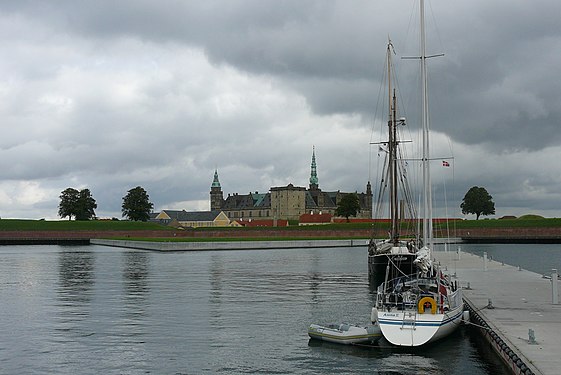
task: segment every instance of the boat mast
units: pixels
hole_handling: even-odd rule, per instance
[[[395,89],[392,88],[391,75],[391,66],[392,68],[391,55],[393,46],[389,40],[387,48],[388,83],[388,92],[389,114],[388,118],[389,136],[388,150],[389,154],[390,182],[390,207],[391,229],[390,233],[393,244],[397,246],[399,239],[398,205],[397,182],[397,123],[396,118],[397,111],[396,107],[397,103]]]
[[[422,224],[423,228],[423,242],[424,246],[431,247],[433,240],[432,221],[433,223],[432,212],[432,196],[430,176],[429,129],[428,102],[427,66],[426,65],[426,41],[424,17],[424,0],[420,0],[420,51],[422,94],[422,169],[423,191],[423,220]]]

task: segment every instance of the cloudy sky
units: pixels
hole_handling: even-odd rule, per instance
[[[89,188],[98,204],[98,217],[121,217],[120,207],[127,190],[139,185],[147,190],[156,210],[167,208],[197,210],[209,209],[209,187],[216,167],[225,193],[267,192],[271,186],[308,185],[312,147],[316,149],[320,187],[324,190],[363,191],[369,178],[375,185],[380,156],[369,142],[381,140],[386,111],[380,103],[387,36],[394,42],[402,112],[407,116],[411,135],[418,131],[418,65],[401,57],[418,55],[418,3],[411,0],[228,0],[183,1],[177,0],[65,1],[0,1],[0,218],[56,218],[60,192],[68,187]],[[496,203],[497,216],[532,213],[561,218],[561,22],[561,2],[552,0],[427,1],[428,54],[446,54],[429,62],[431,119],[433,133],[432,156],[450,160],[451,168],[433,167],[437,215],[443,214],[444,190],[450,216],[460,216],[458,206],[466,191],[473,185],[486,187]]]

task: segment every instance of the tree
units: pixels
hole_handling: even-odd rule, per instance
[[[79,191],[73,188],[68,188],[61,192],[60,198],[61,200],[59,206],[58,214],[61,218],[68,217],[70,221],[74,215],[75,217],[76,210],[75,210],[79,195]]]
[[[358,196],[354,193],[350,193],[352,194],[347,194],[342,197],[338,204],[335,214],[338,216],[342,216],[346,218],[349,223],[349,216],[356,216],[357,213],[360,212],[360,206]]]
[[[68,217],[70,221],[74,215],[76,220],[88,220],[96,216],[94,211],[97,207],[96,200],[92,197],[89,189],[84,189],[80,191],[73,188],[68,188],[61,192],[60,199],[59,209],[58,213],[60,217]]]
[[[122,216],[134,221],[147,221],[150,217],[150,213],[153,208],[153,204],[149,200],[149,196],[143,187],[138,186],[128,191],[127,195],[123,197],[122,210]]]
[[[84,189],[79,192],[79,196],[76,208],[76,220],[89,220],[95,217],[95,209],[97,208],[97,204],[94,198],[93,198],[89,189]]]
[[[477,221],[481,215],[486,215],[484,216],[495,214],[495,206],[491,196],[484,187],[472,186],[469,190],[465,195],[462,202],[460,206],[463,214],[475,214]]]

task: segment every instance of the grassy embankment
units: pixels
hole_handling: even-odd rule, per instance
[[[513,219],[491,219],[469,220],[461,220],[452,222],[449,226],[454,226],[458,229],[484,228],[533,228],[561,227],[561,218],[545,218],[538,216],[528,215]]]
[[[314,240],[332,238],[321,235],[315,236],[310,232],[317,231],[327,231],[341,232],[340,239],[353,239],[364,238],[364,236],[355,236],[345,235],[345,232],[358,229],[367,231],[374,228],[383,231],[388,229],[387,224],[381,223],[374,224],[366,223],[352,223],[332,224],[316,226],[301,226],[293,225],[286,227],[237,228],[233,227],[219,228],[206,228],[184,229],[188,231],[200,232],[198,236],[194,237],[172,236],[177,229],[153,223],[122,221],[63,221],[0,219],[0,231],[108,231],[107,238],[122,239],[126,238],[111,236],[111,231],[126,231],[130,232],[126,239],[131,240],[162,241],[191,241],[195,242],[206,241],[244,241],[277,240],[282,241],[303,239]],[[549,219],[527,215],[516,219],[502,219],[462,220],[452,221],[447,224],[452,229],[501,228],[528,228],[561,227],[561,219],[555,218]],[[144,238],[133,234],[137,231],[170,231],[170,237],[152,238]],[[224,232],[225,236],[217,237],[204,237],[203,233],[218,230]],[[228,237],[227,232],[245,232],[243,237],[236,236]],[[275,237],[274,232],[291,231],[291,236],[281,235]],[[435,228],[444,228],[445,224],[435,224]],[[265,230],[267,231],[267,236],[259,234]],[[304,234],[300,237],[298,233]]]
[[[189,237],[175,237],[155,238],[129,237],[125,238],[121,237],[115,237],[111,239],[126,240],[164,242],[224,242],[247,241],[281,241],[304,240],[349,239],[365,239],[369,235],[349,235],[348,231],[360,230],[368,234],[372,228],[372,224],[366,223],[346,223],[344,224],[332,224],[312,226],[305,226],[291,225],[287,227],[213,227],[190,228],[185,230],[194,232],[197,236]],[[336,232],[336,236],[331,235],[327,236],[319,233],[319,230],[323,232],[327,231]],[[218,237],[210,236],[211,233],[216,233],[217,231],[222,232],[222,236]],[[205,232],[210,235],[205,238]],[[289,236],[285,232],[290,232]],[[232,232],[232,236],[227,235]]]
[[[276,240],[280,241],[299,240],[303,239],[314,240],[331,239],[334,237],[316,236],[310,235],[311,231],[325,230],[340,231],[341,235],[336,238],[343,239],[364,239],[366,236],[353,236],[345,235],[346,231],[358,229],[368,231],[375,229],[384,233],[389,229],[389,224],[385,223],[344,223],[340,224],[331,224],[315,226],[294,226],[274,228],[220,228],[220,230],[225,232],[244,231],[248,234],[246,237],[225,237],[215,238],[211,237],[183,238],[135,238],[133,240],[157,241],[198,242],[205,241],[209,242],[238,241],[259,241],[265,239],[269,241]],[[555,218],[551,219],[531,216],[531,214],[517,219],[508,219],[502,220],[494,219],[472,220],[458,220],[448,222],[448,226],[452,231],[456,229],[517,228],[536,228],[561,227],[561,219]],[[306,236],[288,236],[268,237],[259,236],[259,232],[265,229],[271,231],[279,231],[306,232]],[[215,228],[198,228],[193,230],[201,232],[218,230]],[[435,230],[446,228],[446,223],[435,224]],[[408,225],[403,225],[404,228]],[[130,240],[134,238],[127,238]]]
[[[135,222],[127,221],[76,221],[62,220],[58,221],[40,220],[0,219],[0,231],[128,231],[151,230],[171,230],[171,228],[154,223]]]
[[[366,230],[370,229],[370,224],[332,224],[327,227],[321,226],[300,226],[278,227],[274,228],[268,227],[243,228],[238,227],[194,228],[180,229],[153,223],[122,221],[102,221],[36,220],[0,219],[0,231],[23,232],[43,231],[74,232],[87,231],[98,232],[108,232],[105,238],[112,239],[156,241],[198,242],[237,241],[251,241],[274,240],[285,241],[301,239],[306,239],[310,240],[332,238],[321,235],[315,236],[309,232],[325,229],[343,232],[354,229],[362,229]],[[169,232],[169,236],[165,235],[158,237],[142,237],[142,232],[155,231]],[[343,235],[337,238],[345,239],[364,238],[364,236],[356,237]],[[216,237],[209,232],[222,231],[222,236]],[[276,237],[275,233],[290,231],[292,235],[280,234]],[[121,232],[118,237],[113,232]],[[205,237],[204,232],[209,233],[209,237]],[[122,233],[127,231],[126,238]],[[239,236],[240,232],[244,232],[243,236]],[[230,238],[227,233],[233,233]],[[190,236],[196,232],[197,236]],[[307,234],[298,235],[303,232]]]

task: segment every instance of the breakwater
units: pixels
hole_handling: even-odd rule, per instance
[[[363,246],[367,246],[368,240],[353,239],[343,240],[300,240],[278,241],[251,241],[197,242],[159,242],[137,241],[119,240],[97,239],[91,239],[92,244],[117,247],[156,251],[192,251],[215,250],[242,250],[304,248],[352,247]]]
[[[356,228],[350,229],[340,228],[316,228],[290,227],[286,228],[221,228],[200,230],[196,229],[172,230],[97,230],[60,231],[56,230],[20,230],[0,231],[0,245],[41,244],[89,243],[90,239],[135,238],[187,238],[191,239],[204,238],[218,239],[223,238],[247,238],[268,240],[285,238],[294,239],[347,239],[352,238],[356,239],[383,238],[387,237],[387,232],[383,230],[372,231],[368,228]],[[511,228],[476,228],[451,230],[450,235],[468,243],[561,243],[561,227],[535,227],[523,228],[513,227]]]
[[[14,245],[37,244],[41,245],[62,244],[90,244],[90,239],[97,238],[125,237],[143,237],[158,238],[174,236],[174,232],[168,230],[128,231],[94,231],[84,230],[72,231],[68,230],[64,231],[54,230],[31,230],[21,231],[13,230],[11,231],[0,231],[0,245]]]

